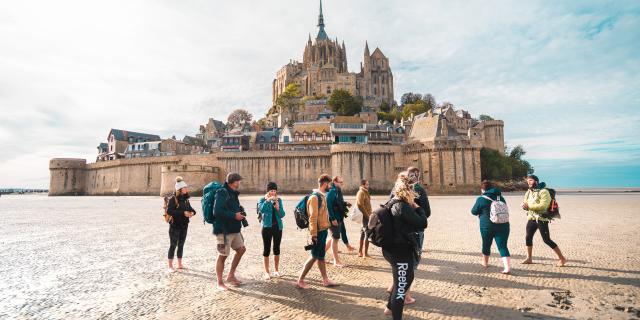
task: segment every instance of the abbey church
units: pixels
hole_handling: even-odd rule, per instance
[[[367,43],[365,43],[363,61],[360,65],[360,69],[358,73],[348,71],[348,66],[344,41],[340,43],[337,38],[332,41],[325,30],[324,19],[322,9],[322,2],[320,2],[320,10],[318,18],[318,32],[314,40],[310,34],[304,50],[302,62],[292,60],[278,71],[273,81],[272,94],[272,100],[274,104],[279,94],[285,91],[286,86],[292,83],[298,83],[304,96],[328,97],[334,89],[343,89],[349,91],[352,95],[362,97],[364,106],[377,111],[383,102],[391,106],[394,102],[393,76],[388,59],[379,48],[375,48],[371,54]]]

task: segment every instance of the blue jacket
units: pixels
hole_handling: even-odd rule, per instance
[[[332,221],[336,220],[338,221],[342,221],[344,217],[344,213],[343,211],[346,207],[342,193],[341,189],[332,184],[329,190],[326,195],[328,212],[329,212],[329,220]]]
[[[510,223],[500,224],[496,224],[490,221],[490,208],[492,202],[487,199],[482,197],[478,197],[475,204],[471,210],[471,213],[479,218],[480,224],[480,228],[491,228],[503,225],[507,225]],[[506,201],[498,188],[494,188],[484,191],[483,195],[488,197],[496,201],[498,196],[500,196],[500,200],[506,203]]]
[[[241,211],[239,199],[239,192],[230,188],[226,182],[216,193],[214,205],[214,213],[215,217],[213,234],[223,234],[221,233],[228,234],[240,232],[242,226],[241,221],[235,220],[235,214]]]
[[[274,206],[271,202],[262,197],[258,203],[258,209],[262,214],[262,224],[263,228],[272,228],[272,219],[273,219],[272,215],[275,213]],[[283,230],[283,226],[282,219],[285,215],[284,207],[283,206],[282,199],[278,197],[278,202],[280,210],[276,214],[276,219],[278,226],[279,230]]]

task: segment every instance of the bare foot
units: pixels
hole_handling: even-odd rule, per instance
[[[323,286],[326,287],[335,287],[339,285],[329,280],[324,281],[323,279]]]
[[[500,272],[503,274],[510,274],[511,270],[509,269],[504,269],[504,270]]]
[[[263,279],[266,280],[270,280],[271,278],[270,274],[267,272],[266,271],[263,275]]]
[[[282,275],[278,272],[280,271],[277,271],[273,272],[272,276],[275,277],[279,277]]]
[[[310,288],[310,286],[303,281],[297,281],[296,286],[297,288],[301,289],[306,290]]]
[[[230,283],[234,286],[239,286],[243,283],[237,279],[238,278],[232,277],[227,277],[226,281]]]
[[[349,245],[347,245],[347,248],[349,252],[351,252],[355,250],[355,248],[353,246]]]
[[[531,261],[533,260],[529,258],[521,262],[521,264],[530,264],[534,263]]]
[[[223,283],[218,283],[216,289],[219,291],[226,291],[230,289]]]
[[[482,262],[481,261],[481,266],[484,268],[488,268],[488,263]]]
[[[186,269],[188,268],[184,267],[185,266],[181,264],[179,265],[178,265],[177,269]]]
[[[358,257],[363,257],[363,256],[362,252],[359,252],[358,255]]]
[[[370,255],[366,254],[365,253],[364,258],[372,258]]]
[[[567,259],[565,258],[561,258],[563,259],[560,259],[556,265],[556,266],[560,267],[564,267],[566,265],[567,261]]]
[[[393,283],[392,285],[388,287],[386,291],[389,293],[391,293],[393,289]]]
[[[415,299],[410,296],[407,296],[405,299],[405,303],[403,304],[408,305],[413,304],[417,301]]]
[[[344,268],[345,266],[344,264],[336,262],[334,262],[333,266],[339,268]]]
[[[176,271],[173,267],[169,267],[167,270],[167,273],[174,273]]]
[[[385,307],[384,311],[384,315],[389,316],[392,314],[391,310],[386,307]]]

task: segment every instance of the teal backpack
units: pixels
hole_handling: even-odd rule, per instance
[[[203,218],[203,223],[213,224],[215,220],[214,207],[215,203],[215,198],[217,191],[221,189],[224,186],[216,181],[212,181],[203,188],[203,197],[201,202],[202,206]]]

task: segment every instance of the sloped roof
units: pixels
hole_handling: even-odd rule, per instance
[[[106,143],[100,143],[97,148],[101,151],[106,151],[108,148],[108,144]]]
[[[330,132],[330,126],[329,122],[298,122],[294,124],[292,131],[291,129],[292,134],[299,133],[301,134],[305,132],[310,133],[314,132],[318,133],[322,133],[324,131],[328,133]]]
[[[260,138],[264,138],[265,142],[273,142],[277,143],[279,138],[280,132],[280,130],[274,130],[270,131],[261,131],[257,133],[256,140],[258,142],[260,142]],[[276,141],[272,141],[273,136],[274,138],[275,136]]]
[[[161,141],[160,136],[152,134],[140,133],[131,131],[116,129],[111,128],[109,136],[113,134],[116,140],[121,141],[128,141],[130,137],[135,139],[139,139],[149,141]]]
[[[189,136],[185,136],[182,141],[187,144],[189,145],[202,146],[206,146],[206,142],[204,140]]]
[[[331,120],[331,123],[364,123],[364,120],[361,118],[357,116],[337,116]]]

